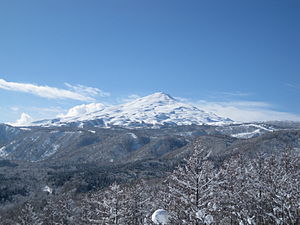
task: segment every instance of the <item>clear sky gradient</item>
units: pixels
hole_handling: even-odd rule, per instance
[[[176,97],[180,97],[206,109],[240,120],[292,119],[300,121],[300,1],[294,0],[129,0],[0,0],[0,122],[14,122],[24,112],[36,119],[55,116],[78,104],[86,104],[94,101],[109,104],[118,104],[133,95],[144,96],[160,90]],[[74,96],[77,92],[82,98]],[[54,88],[49,90],[43,86]],[[238,116],[245,113],[242,118]]]

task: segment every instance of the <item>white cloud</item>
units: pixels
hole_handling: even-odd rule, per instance
[[[77,93],[79,93],[85,96],[89,96],[91,97],[98,96],[105,97],[110,96],[110,93],[106,92],[103,91],[98,88],[83,86],[85,85],[72,85],[68,83],[65,83],[65,85]]]
[[[132,94],[128,96],[125,98],[123,98],[119,101],[122,103],[127,103],[135,100],[139,98],[140,98],[142,97],[136,94]]]
[[[264,102],[254,101],[245,101],[223,102],[219,102],[199,101],[196,105],[200,108],[207,111],[213,112],[218,115],[223,117],[227,117],[235,121],[247,122],[256,121],[284,120],[300,121],[300,115],[292,114],[294,113],[276,111],[271,109],[272,105],[268,103]]]
[[[20,117],[15,123],[11,123],[10,125],[15,126],[26,126],[30,125],[30,124],[33,120],[31,116],[25,113],[22,113]]]
[[[298,84],[292,84],[288,83],[285,85],[293,89],[300,90],[300,85]]]
[[[180,97],[174,97],[175,100],[186,103],[189,103],[189,99]]]
[[[223,91],[225,92],[215,92],[216,95],[226,97],[243,97],[252,95],[252,94],[248,92],[244,92],[238,91],[229,92]]]
[[[15,106],[9,108],[11,109],[11,110],[15,112],[19,111],[20,110],[19,107]]]
[[[106,107],[103,104],[99,103],[92,103],[90,104],[84,104],[76,106],[68,110],[69,111],[65,114],[61,114],[57,116],[64,118],[65,117],[75,117],[80,116],[97,111],[102,110]]]
[[[94,101],[96,100],[92,97],[98,95],[99,93],[99,89],[82,86],[81,85],[75,86],[70,85],[74,91],[56,88],[54,87],[44,86],[34,85],[36,84],[25,83],[9,82],[3,79],[0,79],[0,88],[3,89],[11,91],[16,91],[21,92],[28,93],[42,97],[52,99],[70,99],[74,100],[90,102]],[[77,86],[77,91],[76,89]]]

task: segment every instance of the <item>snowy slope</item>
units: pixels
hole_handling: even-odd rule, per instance
[[[277,131],[275,130],[279,130],[273,126],[266,123],[245,123],[241,124],[237,123],[230,123],[232,124],[217,127],[216,130],[223,134],[242,139],[246,139],[259,136],[265,133]]]
[[[94,103],[86,105],[77,106],[69,110],[69,112],[65,115],[53,120],[48,120],[35,122],[34,125],[42,125],[46,126],[53,125],[60,126],[72,123],[78,123],[78,126],[81,126],[88,121],[98,121],[98,125],[105,127],[115,126],[128,127],[158,126],[165,125],[176,125],[207,124],[226,123],[232,121],[229,119],[220,117],[212,113],[206,112],[190,104],[181,102],[162,92],[158,92],[151,95],[137,99],[131,102],[115,106],[105,106],[101,104],[96,104]]]

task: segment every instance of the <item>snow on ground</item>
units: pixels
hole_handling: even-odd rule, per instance
[[[251,132],[248,132],[233,134],[230,136],[238,138],[243,138],[245,139],[253,137],[260,134],[262,132],[258,129]]]
[[[52,147],[53,148],[51,148],[43,154],[41,158],[44,159],[56,153],[60,147],[61,146],[57,144],[53,144]]]
[[[134,139],[138,139],[138,137],[133,133],[127,133]]]
[[[41,125],[58,125],[73,122],[80,122],[92,120],[102,119],[105,124],[116,126],[133,126],[145,123],[151,125],[162,125],[166,124],[187,125],[195,124],[200,125],[204,123],[209,124],[222,125],[231,121],[225,118],[220,117],[214,114],[215,113],[206,112],[190,104],[184,103],[176,100],[170,96],[161,92],[160,92],[141,98],[137,99],[131,102],[115,106],[106,106],[99,104],[92,103],[92,104],[76,106],[70,110],[66,115],[62,115],[58,119],[41,122]]]
[[[46,185],[43,189],[43,191],[49,193],[47,194],[52,194],[53,190],[53,189]]]
[[[4,146],[0,148],[0,157],[6,157],[7,155],[6,151],[5,153],[6,146]]]
[[[167,225],[169,222],[169,214],[166,210],[162,209],[159,209],[155,211],[152,215],[152,220],[155,224],[160,225]]]
[[[26,131],[30,131],[32,129],[30,128],[22,127],[19,129]]]

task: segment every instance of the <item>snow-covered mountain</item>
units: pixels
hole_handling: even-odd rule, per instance
[[[152,126],[175,125],[189,125],[194,124],[198,125],[205,124],[222,124],[232,122],[230,119],[218,116],[213,113],[204,111],[190,104],[179,101],[167,94],[160,92],[158,92],[151,95],[137,99],[131,102],[115,106],[106,106],[100,103],[94,103],[86,105],[82,105],[71,108],[67,114],[55,119],[49,120],[37,121],[31,124],[33,125],[52,126],[63,126],[72,124],[79,127],[88,124],[104,127],[118,126],[123,127],[141,127]]]

